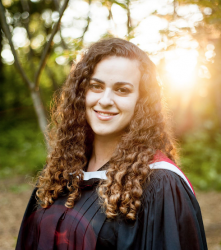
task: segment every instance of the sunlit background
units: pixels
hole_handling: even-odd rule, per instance
[[[217,19],[221,12],[218,2],[211,4],[206,1],[195,1],[195,5],[189,1],[157,0],[125,0],[115,1],[105,0],[99,1],[93,0],[70,0],[62,16],[60,27],[54,37],[40,81],[40,98],[43,103],[47,117],[53,92],[57,90],[65,80],[72,65],[76,64],[87,47],[101,38],[114,36],[126,39],[137,45],[148,54],[158,68],[159,80],[162,84],[172,126],[180,148],[181,164],[186,170],[195,186],[202,189],[214,188],[221,189],[221,158],[220,154],[221,144],[220,128],[221,122],[221,80],[220,73],[221,57],[220,53],[221,43],[221,26]],[[39,117],[35,115],[36,107],[33,106],[33,101],[30,97],[30,92],[14,66],[15,62],[13,53],[4,32],[1,32],[1,113],[3,124],[1,129],[9,129],[2,141],[3,162],[1,172],[2,176],[11,175],[12,171],[17,174],[25,173],[28,163],[26,157],[30,158],[31,163],[28,169],[35,171],[41,168],[45,160],[46,148],[42,135],[38,127]],[[12,40],[20,62],[26,74],[31,80],[35,79],[36,72],[44,49],[51,35],[52,30],[59,18],[59,10],[65,1],[51,0],[33,0],[29,1],[3,0],[2,3],[5,9],[6,21],[10,29]],[[9,160],[3,156],[10,152],[16,152]],[[37,138],[33,132],[33,126],[35,126]],[[34,137],[34,142],[29,140]]]
[[[162,85],[173,130],[179,146],[181,158],[180,162],[196,187],[203,189],[215,188],[221,190],[221,158],[220,154],[221,146],[220,126],[221,122],[221,78],[220,74],[221,57],[220,53],[221,45],[221,25],[217,19],[221,12],[219,3],[215,2],[212,4],[206,1],[184,1],[162,0],[125,0],[115,1],[105,0],[99,1],[93,0],[70,0],[62,16],[60,27],[54,37],[40,81],[40,98],[43,103],[47,117],[53,92],[57,90],[65,80],[72,65],[76,64],[87,47],[101,38],[114,36],[126,39],[137,45],[148,54],[157,67],[160,81]],[[1,32],[1,41],[1,113],[3,122],[2,129],[8,129],[7,136],[2,140],[3,166],[0,171],[3,176],[11,175],[12,171],[17,174],[21,174],[26,171],[28,163],[26,157],[30,158],[31,163],[28,168],[31,172],[41,168],[45,160],[46,148],[42,135],[38,127],[39,117],[35,115],[36,107],[33,107],[33,101],[30,97],[30,92],[14,67],[15,62],[13,53],[4,32]],[[10,30],[13,43],[22,67],[31,82],[35,77],[42,54],[47,42],[50,38],[52,30],[59,18],[59,10],[65,1],[51,0],[33,0],[29,1],[3,0],[2,3],[5,9],[6,20]],[[3,157],[9,152],[16,152],[10,160]],[[33,134],[33,125],[37,131]],[[29,140],[34,137],[34,142]]]
[[[46,157],[46,144],[42,131],[49,120],[50,106],[53,94],[60,88],[67,77],[71,67],[77,63],[88,46],[101,38],[110,37],[118,37],[128,40],[137,45],[148,54],[157,67],[159,83],[162,84],[166,108],[172,128],[179,149],[180,159],[179,163],[197,190],[203,192],[213,192],[221,190],[221,4],[220,0],[100,0],[70,0],[63,14],[60,25],[53,38],[45,63],[42,59],[45,50],[58,21],[62,7],[67,0],[0,0],[0,8],[0,52],[1,56],[0,69],[0,192],[2,183],[26,176],[33,176],[44,166]],[[216,226],[216,244],[212,244],[215,238],[211,238],[211,249],[218,250],[220,245],[221,226],[220,222]],[[12,185],[10,191],[21,192],[29,187],[24,182],[17,185]],[[15,51],[11,47],[3,23],[4,15]],[[16,68],[15,52],[26,78],[22,78],[20,73]],[[1,227],[0,229],[0,242],[8,243],[5,239],[1,241]],[[15,244],[12,238],[10,245]],[[5,245],[5,250],[11,249]],[[210,221],[203,220],[209,225]]]

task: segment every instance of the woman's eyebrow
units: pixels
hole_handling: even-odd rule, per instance
[[[105,82],[99,79],[95,78],[91,78],[90,80],[93,80],[97,82],[105,84]]]
[[[130,87],[134,88],[134,85],[128,82],[116,82],[115,85],[121,86],[125,85],[129,85]]]
[[[113,85],[129,85],[133,88],[134,87],[133,84],[132,84],[128,82],[124,82],[120,81],[121,82],[117,82]],[[105,84],[105,82],[99,79],[95,78],[91,78],[90,80],[93,80],[100,83]]]

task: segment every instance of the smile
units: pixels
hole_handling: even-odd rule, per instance
[[[111,119],[115,116],[119,114],[115,112],[110,112],[100,111],[94,110],[97,117],[99,119],[103,121],[107,121]]]
[[[102,115],[105,116],[114,116],[116,114],[110,113],[105,113],[97,111],[96,110],[97,113]]]

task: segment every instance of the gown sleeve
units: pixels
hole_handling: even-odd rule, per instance
[[[133,224],[129,222],[120,223],[118,234],[117,250],[133,250],[131,249],[148,250],[207,250],[207,245],[200,208],[195,196],[182,178],[169,170],[155,170],[148,186],[143,193],[142,206],[138,214],[136,222]]]
[[[36,244],[36,234],[32,228],[33,227],[30,227],[32,223],[34,212],[37,210],[36,191],[37,189],[35,188],[32,193],[29,201],[24,215],[23,218],[19,232],[19,233],[15,250],[33,249],[34,250],[36,248],[33,244],[37,245]],[[32,246],[29,248],[26,247],[32,242]]]

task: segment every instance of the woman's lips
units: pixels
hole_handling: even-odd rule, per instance
[[[112,112],[100,111],[94,110],[97,117],[99,119],[103,121],[107,121],[112,119],[112,118],[118,114],[119,113],[114,112],[116,113]]]

